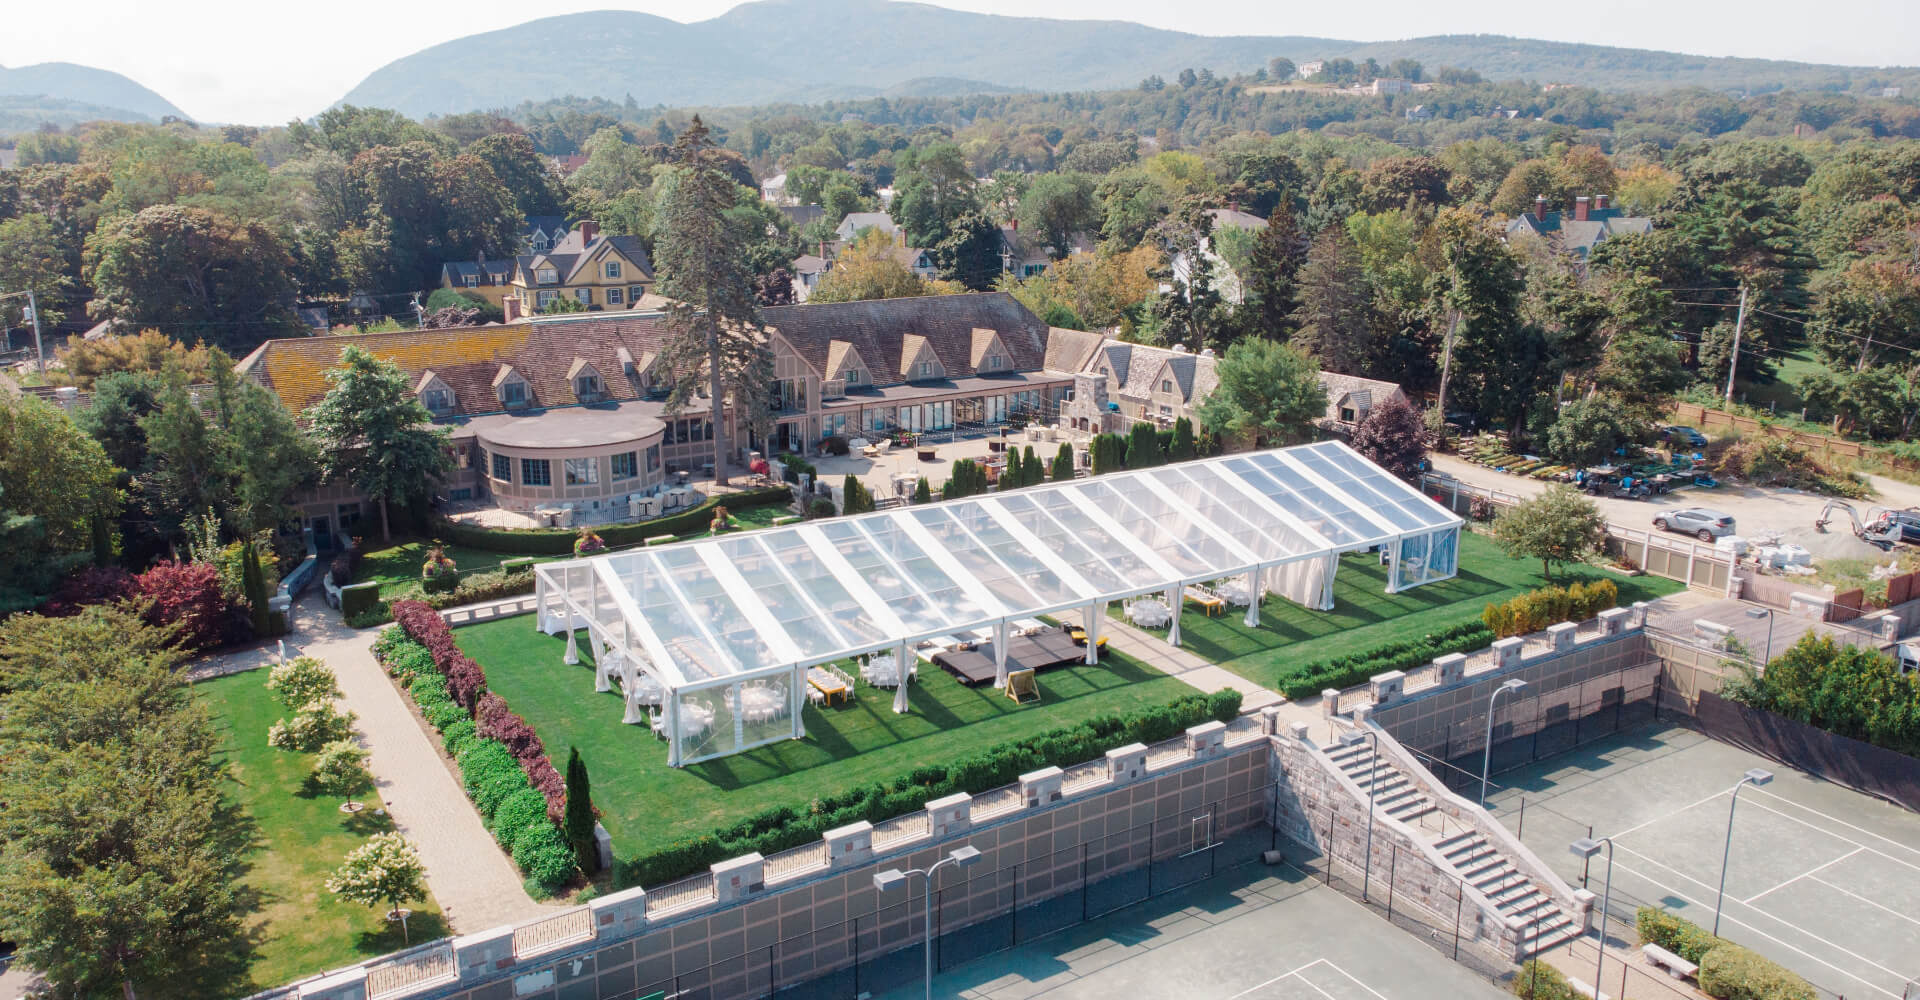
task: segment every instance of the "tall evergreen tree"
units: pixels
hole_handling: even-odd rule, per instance
[[[565,779],[566,801],[563,823],[563,830],[573,850],[576,864],[582,872],[590,875],[599,870],[599,858],[594,829],[595,820],[587,768],[576,747],[570,747]]]
[[[1323,369],[1349,374],[1362,373],[1369,353],[1369,291],[1358,254],[1344,226],[1329,226],[1314,239],[1306,261],[1298,274],[1298,305],[1291,317],[1297,326],[1291,344],[1315,359]]]
[[[1308,259],[1309,241],[1300,230],[1290,209],[1282,205],[1273,214],[1254,242],[1247,272],[1242,278],[1244,298],[1235,315],[1242,334],[1283,341],[1295,322],[1294,314],[1300,305],[1299,276]]]
[[[698,115],[675,140],[670,154],[678,173],[664,200],[657,253],[663,293],[676,300],[666,309],[670,338],[663,354],[670,367],[703,374],[713,432],[715,484],[726,485],[729,436],[723,408],[730,399],[738,422],[754,434],[766,431],[768,387],[772,380],[772,360],[757,306],[755,281],[738,228],[729,224],[728,210],[735,206],[738,187],[722,166],[720,152]],[[700,379],[677,380],[667,402],[668,413],[681,412],[693,397]]]

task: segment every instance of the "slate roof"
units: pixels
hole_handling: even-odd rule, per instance
[[[1211,392],[1218,382],[1215,357],[1143,344],[1130,344],[1114,340],[1105,347],[1105,355],[1115,375],[1108,390],[1115,394],[1144,399],[1155,391],[1162,372],[1168,370],[1183,400],[1192,402]]]
[[[1077,373],[1087,369],[1105,338],[1099,333],[1052,327],[1047,334],[1044,368],[1049,371],[1067,373]]]
[[[850,240],[858,234],[860,230],[868,228],[877,228],[890,235],[896,234],[899,230],[891,216],[885,212],[857,212],[847,214],[836,228],[836,233],[846,240]]]
[[[792,273],[797,276],[812,274],[823,274],[827,269],[828,261],[823,257],[812,254],[803,254],[795,259],[791,265]]]
[[[1049,244],[1031,232],[1023,233],[1013,227],[1000,226],[1000,232],[1003,245],[1012,260],[1020,262],[1035,261],[1041,258],[1050,256]],[[1095,252],[1095,240],[1086,232],[1074,232],[1069,235],[1068,255]]]
[[[1343,400],[1351,400],[1357,410],[1371,409],[1394,395],[1405,395],[1397,383],[1338,373],[1322,370],[1320,377],[1321,385],[1326,389],[1328,402],[1327,419],[1337,419],[1340,405]]]
[[[904,345],[909,335],[924,337],[951,379],[976,374],[970,362],[974,329],[991,329],[998,333],[1015,371],[1038,371],[1045,363],[1048,326],[1007,293],[991,292],[834,303],[768,307],[761,310],[764,321],[777,330],[815,371],[826,371],[833,340],[849,342],[869,367],[876,382],[900,381]]]
[[[1206,212],[1213,219],[1213,226],[1217,230],[1223,227],[1251,230],[1261,230],[1267,226],[1267,220],[1255,215],[1234,209],[1211,209]]]
[[[478,285],[504,285],[509,282],[514,266],[514,260],[448,261],[442,264],[443,284],[456,288],[465,287],[465,277],[474,276]]]
[[[530,287],[542,287],[535,281],[539,267],[554,266],[558,279],[557,284],[543,287],[556,287],[574,283],[602,246],[611,246],[625,256],[641,273],[642,279],[651,280],[653,275],[650,261],[641,242],[635,237],[597,234],[591,242],[583,244],[581,230],[575,229],[545,254],[520,255],[515,261],[524,282]]]
[[[1621,210],[1609,207],[1604,209],[1591,209],[1587,220],[1575,220],[1570,213],[1554,211],[1544,213],[1544,217],[1537,217],[1529,211],[1507,223],[1508,236],[1525,232],[1538,236],[1565,252],[1584,259],[1598,243],[1615,236],[1651,232],[1652,218],[1627,216]]]
[[[644,366],[658,354],[667,337],[664,316],[586,313],[586,318],[425,331],[269,340],[241,362],[240,369],[277,395],[290,412],[298,414],[324,397],[328,387],[326,373],[337,366],[340,352],[348,345],[360,346],[400,367],[415,384],[429,369],[455,393],[455,405],[448,415],[466,416],[503,411],[493,385],[506,365],[528,383],[531,409],[580,402],[566,373],[581,359],[599,372],[609,400],[639,399],[639,386],[623,374],[620,352],[623,348]]]

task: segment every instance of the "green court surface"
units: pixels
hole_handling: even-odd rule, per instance
[[[1568,852],[1567,843],[1592,831],[1614,839],[1613,897],[1617,916],[1639,905],[1658,905],[1711,930],[1728,829],[1732,788],[1749,768],[1773,771],[1772,784],[1742,788],[1733,815],[1720,934],[1792,969],[1827,992],[1858,1000],[1904,1000],[1910,983],[1920,979],[1920,815],[1804,774],[1683,727],[1655,726],[1616,736],[1498,776],[1503,789],[1488,802],[1540,857],[1578,887],[1583,863]],[[1605,861],[1595,858],[1586,883],[1596,894],[1604,891]],[[1615,927],[1609,935],[1632,942],[1633,929]]]
[[[1431,947],[1291,867],[1251,863],[1059,933],[935,974],[933,995],[984,1000],[1115,1000],[1120,997],[1174,1000],[1494,1000],[1506,993]],[[923,995],[919,982],[876,995],[876,1000],[909,1000]]]
[[[710,832],[778,804],[804,808],[811,800],[866,783],[894,779],[923,764],[946,761],[1002,743],[1074,724],[1097,714],[1122,714],[1194,693],[1194,688],[1114,651],[1104,652],[1098,665],[1056,668],[1038,676],[1041,701],[1018,705],[992,686],[966,688],[944,671],[922,662],[906,715],[892,712],[893,692],[857,682],[852,703],[830,707],[808,705],[802,717],[808,736],[677,769],[667,765],[667,746],[644,725],[623,725],[623,703],[618,693],[595,693],[589,643],[579,643],[580,665],[563,664],[564,638],[539,633],[532,616],[519,616],[455,629],[456,642],[486,671],[488,686],[531,723],[556,761],[564,761],[569,747],[577,745],[591,772],[594,800],[619,852]]]

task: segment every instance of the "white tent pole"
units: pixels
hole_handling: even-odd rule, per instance
[[[683,757],[681,747],[680,710],[680,699],[677,691],[670,689],[663,694],[665,717],[665,728],[669,744],[669,767],[681,767]]]
[[[807,678],[807,668],[803,666],[796,666],[789,690],[790,710],[793,722],[792,729],[792,738],[798,740],[806,736],[803,714],[806,703]]]
[[[1005,688],[1008,671],[1007,660],[1010,630],[1006,619],[1001,619],[994,624],[995,677],[994,688]]]
[[[569,604],[566,616],[567,639],[563,662],[568,665],[577,665],[579,661],[576,639],[576,629],[574,608]]]
[[[1169,632],[1167,641],[1169,645],[1176,647],[1180,646],[1180,623],[1183,605],[1183,587],[1177,583],[1167,590],[1166,594],[1171,614]]]
[[[1259,627],[1259,611],[1261,600],[1261,593],[1260,582],[1262,574],[1261,568],[1256,567],[1248,571],[1246,581],[1249,597],[1249,602],[1243,623],[1249,628]]]
[[[1098,602],[1088,604],[1083,610],[1083,632],[1085,636],[1085,653],[1084,664],[1089,665],[1097,664],[1097,644]]]
[[[591,625],[588,629],[589,646],[594,659],[595,689],[597,693],[605,693],[611,690],[611,682],[609,676],[609,669],[611,658],[608,654],[608,649],[595,629]]]
[[[903,639],[896,648],[895,653],[899,675],[898,682],[892,708],[895,713],[904,714],[910,711],[908,689],[911,661],[908,657],[912,655],[907,643]]]

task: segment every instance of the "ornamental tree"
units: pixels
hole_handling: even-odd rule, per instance
[[[1423,419],[1403,396],[1395,395],[1372,409],[1355,430],[1352,442],[1354,448],[1371,461],[1401,478],[1410,478],[1419,472],[1426,459],[1428,451],[1428,438]]]
[[[1541,493],[1517,503],[1497,516],[1492,527],[1493,540],[1510,556],[1536,558],[1542,560],[1544,576],[1551,581],[1555,563],[1580,563],[1597,552],[1605,533],[1606,523],[1598,508],[1591,500],[1569,486],[1557,483]]]
[[[402,922],[403,941],[407,940],[406,912],[400,908],[406,903],[425,900],[426,896],[424,867],[414,846],[398,833],[389,832],[375,835],[365,844],[348,854],[343,863],[324,884],[328,891],[347,900],[369,906],[388,905],[387,919]]]
[[[360,805],[351,799],[352,794],[366,787],[370,778],[366,768],[369,752],[350,738],[330,742],[323,746],[315,758],[309,777],[315,788],[331,796],[347,799],[346,808],[350,811],[356,811]]]
[[[301,656],[275,665],[271,668],[266,686],[290,711],[297,711],[317,701],[329,701],[341,695],[335,674],[322,660],[308,656]]]

